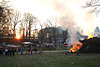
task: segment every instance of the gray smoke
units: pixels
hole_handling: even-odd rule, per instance
[[[67,30],[68,28],[68,37],[66,41],[66,43],[70,46],[73,44],[77,43],[80,39],[84,39],[80,33],[82,33],[82,32],[75,22],[73,20],[72,21],[70,17],[64,17],[62,18],[61,19],[61,25],[65,27]]]
[[[99,27],[96,27],[95,32],[94,30],[94,35],[95,37],[99,37],[100,39],[100,31]]]

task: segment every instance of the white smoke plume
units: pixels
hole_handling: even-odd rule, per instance
[[[58,20],[61,26],[63,26],[68,29],[68,34],[69,38],[65,41],[70,45],[71,45],[77,42],[81,39],[83,39],[81,40],[85,39],[85,37],[81,37],[78,33],[82,34],[80,35],[88,36],[94,34],[94,36],[99,37],[100,37],[100,31],[99,29],[100,25],[99,21],[100,23],[100,14],[97,18],[96,15],[93,13],[90,12],[94,9],[90,8],[85,8],[81,7],[85,5],[83,4],[85,4],[90,0],[85,1],[87,0],[69,0],[71,1],[65,0],[59,0],[55,2],[56,8],[56,9],[59,13],[58,14],[60,15]],[[98,28],[96,28],[97,27],[98,25]],[[96,29],[95,31],[95,27]]]
[[[80,29],[74,21],[70,19],[72,18],[69,17],[63,17],[62,19],[61,17],[61,22],[62,26],[68,29],[68,37],[66,41],[66,42],[69,46],[79,41],[80,37],[81,38],[79,34],[78,35],[78,31],[80,33],[81,32]]]

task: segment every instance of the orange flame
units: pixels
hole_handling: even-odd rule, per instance
[[[75,52],[79,50],[82,46],[83,44],[80,42],[75,43],[77,44],[72,44],[72,48],[68,51],[71,52]]]
[[[93,35],[89,35],[88,38],[89,39],[93,38],[95,36]]]

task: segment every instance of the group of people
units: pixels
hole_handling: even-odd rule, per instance
[[[15,49],[13,48],[7,48],[3,49],[0,49],[0,55],[10,56],[14,56],[15,54]]]
[[[0,55],[10,56],[19,55],[27,54],[32,55],[34,53],[37,53],[35,54],[39,53],[39,49],[37,48],[32,49],[34,48],[28,48],[30,49],[26,50],[22,47],[23,48],[8,48],[0,49]],[[34,51],[35,52],[33,52],[33,51]]]
[[[32,55],[33,53],[38,54],[39,52],[39,48],[33,48],[35,49],[31,48],[27,49],[29,50],[25,50],[26,53],[24,54],[27,54]],[[23,53],[22,52],[22,54],[23,54]]]

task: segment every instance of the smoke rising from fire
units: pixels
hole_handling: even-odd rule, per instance
[[[68,33],[69,38],[65,41],[70,45],[77,43],[81,38],[77,32],[81,33],[83,35],[89,35],[93,33],[95,28],[94,23],[94,15],[93,14],[88,12],[89,10],[82,8],[82,6],[87,2],[85,0],[81,1],[82,0],[74,0],[76,1],[70,0],[71,1],[65,0],[58,0],[55,2],[56,8],[56,9],[59,13],[59,19],[58,19],[61,26],[63,26],[68,29],[68,31],[69,35]]]
[[[78,36],[80,36],[76,33],[80,30],[79,29],[78,27],[75,22],[74,24],[74,20],[73,22],[70,17],[62,17],[61,20],[62,26],[63,26],[68,29],[68,36],[67,41],[66,39],[67,44],[71,45],[79,41]]]
[[[81,34],[85,35],[89,35],[89,34],[93,33],[95,27],[94,20],[94,16],[91,12],[90,14],[88,9],[84,9],[82,6],[87,3],[86,2],[85,0],[81,1],[82,0],[74,0],[76,1],[70,0],[71,1],[65,0],[57,0],[55,3],[56,9],[59,13],[58,12],[59,16],[59,21],[60,25],[61,25],[67,28],[70,28],[78,30]],[[63,18],[65,19],[62,19]]]

